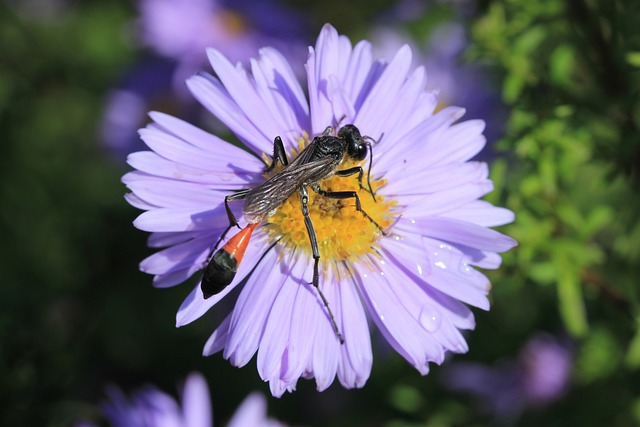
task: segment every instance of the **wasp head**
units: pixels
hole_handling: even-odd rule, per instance
[[[367,155],[369,143],[362,137],[359,130],[356,126],[349,124],[340,128],[337,136],[347,142],[347,153],[349,157],[354,160],[364,160]]]

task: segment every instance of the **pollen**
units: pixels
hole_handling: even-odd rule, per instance
[[[364,170],[361,187],[357,174],[344,177],[334,175],[318,182],[321,190],[333,192],[356,192],[360,200],[362,210],[367,214],[369,218],[357,210],[355,198],[338,199],[319,195],[308,186],[309,199],[308,204],[310,218],[317,237],[321,263],[326,266],[325,262],[355,261],[367,253],[375,253],[378,239],[384,235],[381,229],[386,231],[392,223],[394,202],[388,200],[376,193],[387,181],[370,176],[370,180],[375,200],[369,189],[367,182],[367,162],[344,161],[337,170],[344,170],[360,165]],[[280,244],[312,254],[310,239],[304,222],[300,194],[296,191],[268,220],[268,228],[270,236],[280,239]]]

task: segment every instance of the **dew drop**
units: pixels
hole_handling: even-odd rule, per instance
[[[442,319],[440,315],[437,311],[431,310],[423,309],[420,314],[419,319],[420,324],[424,327],[426,331],[433,333],[437,331],[440,327]]]
[[[471,274],[472,269],[469,264],[465,262],[461,262],[459,266],[459,271],[465,274]]]

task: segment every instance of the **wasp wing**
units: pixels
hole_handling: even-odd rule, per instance
[[[279,207],[297,190],[302,186],[319,181],[332,175],[335,171],[339,162],[332,158],[326,158],[306,163],[297,161],[300,156],[305,152],[303,151],[295,160],[282,170],[269,178],[266,182],[255,188],[248,191],[244,199],[243,213],[250,220],[254,218],[262,219],[270,216]]]

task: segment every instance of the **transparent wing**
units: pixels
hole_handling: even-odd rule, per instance
[[[325,178],[333,174],[339,162],[332,158],[327,158],[307,163],[302,163],[296,162],[297,158],[292,163],[282,170],[274,175],[263,184],[249,191],[244,199],[244,204],[243,213],[249,217],[267,217],[276,209],[284,203],[289,196],[299,189],[300,185],[313,183]]]

